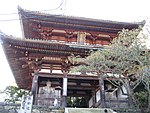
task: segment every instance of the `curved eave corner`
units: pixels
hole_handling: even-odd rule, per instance
[[[5,33],[0,33],[0,41],[3,48],[3,50],[4,52],[9,65],[14,77],[16,82],[18,86],[19,87],[23,89],[29,89],[27,90],[31,89],[31,85],[32,79],[29,74],[28,69],[23,69],[19,67],[23,64],[15,59],[18,59],[17,55],[14,54],[15,50],[13,48],[9,47],[9,42],[7,42],[8,37],[11,37],[4,34]]]

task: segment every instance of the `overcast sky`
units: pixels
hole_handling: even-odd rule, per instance
[[[18,5],[28,10],[38,10],[36,11],[46,10],[46,13],[50,13],[57,14],[74,16],[83,17],[93,18],[107,20],[130,22],[141,21],[150,17],[150,7],[149,0],[0,0],[0,30],[5,33],[9,35],[12,35],[18,37],[22,37],[20,22],[18,19],[18,11],[17,9]],[[11,72],[3,51],[0,45],[0,71],[1,69],[0,76],[1,76],[0,83],[0,89],[2,89],[9,85],[11,85],[14,81],[13,76]]]

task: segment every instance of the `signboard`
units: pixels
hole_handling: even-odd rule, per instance
[[[23,96],[22,99],[21,103],[20,112],[18,113],[31,113],[33,101],[33,96]]]
[[[101,99],[100,95],[100,91],[99,89],[96,93],[96,102],[97,102]]]
[[[78,32],[77,36],[77,40],[78,44],[84,44],[86,41],[86,32]]]

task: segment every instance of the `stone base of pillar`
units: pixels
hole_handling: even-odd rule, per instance
[[[67,107],[67,99],[66,98],[68,97],[64,96],[62,98],[62,107]]]

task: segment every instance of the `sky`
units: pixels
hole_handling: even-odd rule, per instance
[[[138,22],[149,18],[150,16],[150,12],[149,14],[150,9],[149,0],[0,0],[0,31],[4,32],[5,34],[14,36],[15,37],[22,37],[22,35],[18,13],[17,9],[18,5],[25,9],[35,11],[42,11],[46,13],[55,14],[65,15],[83,17],[100,19],[105,20],[109,20],[125,22]],[[13,75],[6,59],[2,48],[0,44],[0,77],[1,75],[0,84],[0,90],[4,89],[6,86],[13,85],[15,82]]]

